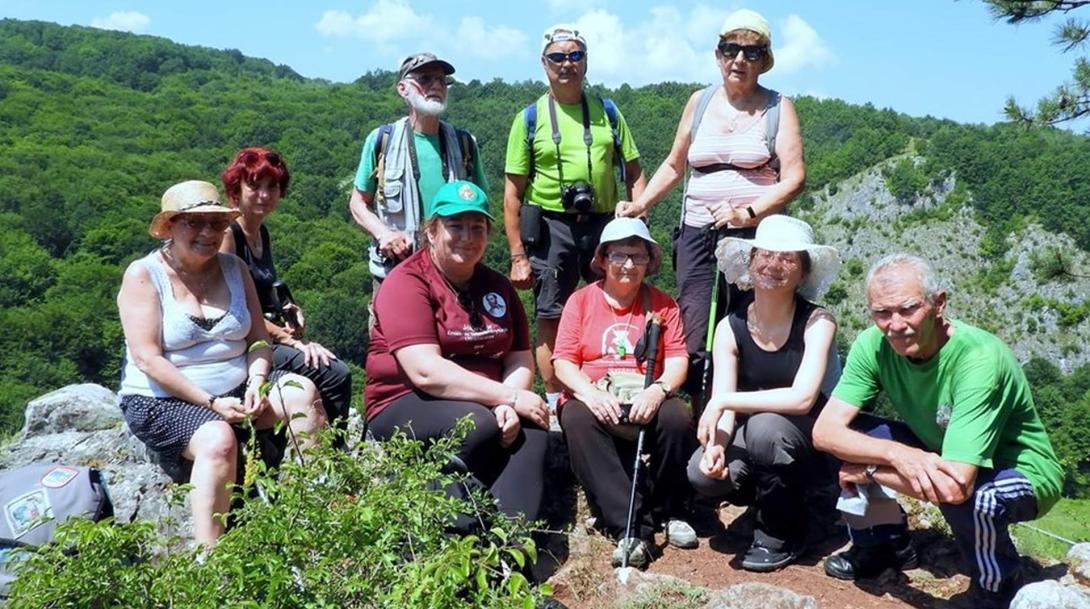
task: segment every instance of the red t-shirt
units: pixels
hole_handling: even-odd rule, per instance
[[[517,293],[506,277],[481,264],[477,265],[466,291],[467,307],[460,304],[458,294],[435,266],[428,250],[423,248],[396,266],[386,278],[374,303],[375,323],[367,358],[365,397],[368,418],[373,418],[394,400],[411,392],[414,387],[394,356],[396,350],[412,345],[437,344],[443,356],[471,372],[496,381],[502,381],[504,368],[503,359],[509,352],[529,350],[529,332],[526,315]],[[480,313],[477,329],[472,325],[473,309]]]
[[[623,310],[614,310],[606,300],[599,280],[574,292],[565,305],[559,325],[553,358],[572,362],[579,366],[592,382],[602,378],[610,370],[634,371],[644,374],[647,367],[637,363],[633,354],[636,344],[645,332],[647,316],[644,291],[649,291],[651,310],[663,317],[662,340],[655,368],[656,377],[662,374],[665,358],[687,356],[679,307],[670,296],[654,287],[645,284],[631,305]],[[570,399],[570,394],[565,393],[563,399]]]

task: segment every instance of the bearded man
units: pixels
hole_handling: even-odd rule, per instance
[[[415,250],[417,233],[423,219],[428,217],[432,200],[443,183],[469,179],[487,192],[487,187],[475,138],[465,130],[458,129],[439,118],[447,106],[449,89],[455,68],[449,63],[425,51],[408,57],[400,63],[396,92],[406,103],[408,115],[391,124],[381,125],[370,132],[364,143],[349,204],[353,218],[372,238],[369,254],[369,268],[374,280],[372,299],[389,271]]]

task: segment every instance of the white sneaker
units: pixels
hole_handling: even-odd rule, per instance
[[[678,519],[670,519],[666,524],[665,531],[669,545],[679,548],[686,549],[690,549],[698,547],[698,542],[697,535],[693,527],[685,521]]]

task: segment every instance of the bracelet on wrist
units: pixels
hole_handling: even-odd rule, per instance
[[[214,410],[213,404],[220,396],[213,394],[207,399],[206,404],[209,410]]]
[[[520,258],[528,258],[527,254],[523,253],[512,253],[509,258],[513,261]]]

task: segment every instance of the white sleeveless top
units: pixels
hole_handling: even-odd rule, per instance
[[[246,271],[238,258],[230,254],[219,253],[218,258],[222,273],[231,294],[231,301],[227,311],[211,330],[205,330],[192,321],[183,305],[175,300],[170,280],[158,256],[158,250],[133,263],[143,265],[148,272],[159,296],[161,316],[161,333],[160,342],[164,357],[179,369],[182,374],[204,390],[216,395],[230,392],[247,379],[247,342],[251,321],[246,301],[245,285],[241,273]],[[126,342],[126,365],[123,372],[119,395],[141,395],[159,397],[173,397],[170,393],[136,367],[131,350]]]
[[[702,227],[712,223],[713,219],[706,207],[708,203],[726,201],[734,208],[744,208],[778,181],[778,173],[767,164],[770,159],[766,129],[765,113],[742,119],[750,122],[737,131],[728,131],[728,125],[722,116],[707,111],[689,148],[687,159],[690,167],[701,167],[719,163],[726,163],[747,169],[718,171],[711,174],[692,171],[684,204],[684,224],[695,227]]]

